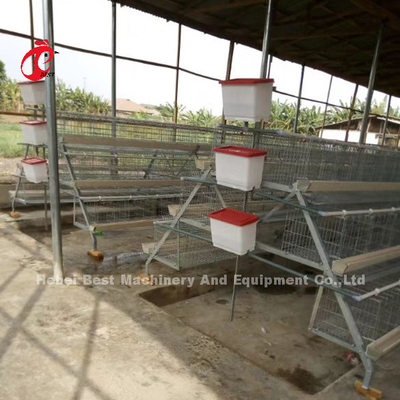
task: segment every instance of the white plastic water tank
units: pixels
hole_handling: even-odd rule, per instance
[[[233,120],[250,121],[254,122],[262,120],[268,120],[270,116],[271,108],[273,85],[274,79],[235,79],[220,81],[222,87],[223,107],[226,120]]]
[[[26,81],[18,83],[20,88],[24,103],[27,105],[35,105],[46,104],[46,98],[45,81],[44,80],[40,81]]]
[[[214,246],[238,255],[243,255],[255,249],[256,237],[256,228],[259,218],[255,215],[228,208],[224,208],[224,209],[213,212],[209,214],[211,226],[212,240]]]
[[[236,146],[225,146],[223,147],[215,148],[216,176],[217,183],[221,185],[245,191],[249,191],[253,189],[258,189],[261,185],[265,158],[267,151],[263,150],[254,149]]]
[[[24,139],[24,143],[35,145],[43,145],[41,144],[48,145],[47,123],[43,121],[35,120],[28,120],[20,122]]]
[[[26,179],[31,182],[35,183],[46,182],[48,181],[47,162],[48,160],[36,157],[28,158],[21,161]]]

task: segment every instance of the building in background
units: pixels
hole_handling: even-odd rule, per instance
[[[348,142],[352,142],[359,143],[362,121],[362,117],[351,120],[349,127],[348,125],[348,121],[344,121],[328,125],[319,128],[319,137],[327,139],[345,141],[347,131],[348,129]],[[370,116],[368,124],[366,142],[367,144],[382,145],[384,125],[385,125],[385,118],[377,116]],[[387,123],[385,139],[385,145],[395,147],[399,147],[400,129],[400,119],[389,118]]]

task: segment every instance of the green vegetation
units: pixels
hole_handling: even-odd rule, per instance
[[[110,107],[109,102],[102,98],[79,88],[74,89],[68,86],[63,81],[58,81],[56,86],[57,106],[59,110],[101,115],[109,115]],[[4,63],[0,60],[0,111],[21,112],[24,108],[18,84],[7,76]],[[272,101],[271,118],[266,124],[266,128],[288,131],[293,129],[296,111],[296,103],[282,102],[278,101]],[[16,157],[21,155],[21,148],[16,143],[21,140],[21,134],[20,125],[2,123],[0,127],[0,157]],[[178,105],[178,123],[198,126],[213,127],[221,121],[221,116],[214,116],[210,110],[203,108],[195,112],[186,110],[183,105]],[[298,124],[298,131],[303,134],[314,135],[318,133],[318,128],[322,125],[324,117],[323,112],[324,106],[301,107]],[[130,118],[172,122],[174,115],[174,106],[168,102],[154,107],[160,114],[155,116],[150,113],[141,112],[131,113]],[[348,120],[351,111],[338,107],[328,107],[324,124],[329,124]],[[387,96],[380,104],[374,101],[371,108],[371,114],[386,114]],[[353,114],[353,118],[359,118],[365,109],[365,101],[356,98],[355,107],[358,111]],[[391,107],[389,115],[400,118],[400,109]],[[339,101],[342,107],[348,107],[352,103],[352,99],[348,102]],[[240,121],[235,125],[244,125]]]
[[[23,152],[24,150],[23,146],[18,145],[22,140],[22,135],[21,130],[19,124],[8,124],[0,123],[0,157],[7,158],[19,157],[23,156]]]

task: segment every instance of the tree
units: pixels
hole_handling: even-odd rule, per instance
[[[5,66],[4,62],[0,60],[0,86],[7,78],[5,67]]]

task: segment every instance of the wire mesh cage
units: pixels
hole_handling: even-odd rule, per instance
[[[267,154],[263,177],[265,181],[287,185],[291,185],[299,179],[346,181],[400,181],[400,153],[396,150],[385,149],[374,146],[361,145],[323,139],[312,136],[306,136],[275,131],[248,129],[237,127],[220,125],[217,130],[215,144],[222,140],[226,144],[235,144],[267,150]]]
[[[379,297],[371,297],[362,301],[358,301],[351,299],[345,299],[349,306],[358,329],[366,345],[378,339],[400,325],[400,287],[396,287],[380,294]],[[315,319],[312,328],[342,341],[353,346],[353,340],[347,323],[340,308],[339,304],[333,291],[320,288],[322,295],[319,302]],[[377,287],[382,287],[389,283],[393,282],[400,279],[400,274],[397,272],[384,278],[374,279],[370,279],[367,275],[365,284],[351,287],[352,291],[361,295],[368,292],[372,291]]]
[[[340,259],[370,252],[394,246],[400,244],[400,212],[389,212],[382,214],[350,215],[326,217],[317,216],[314,219],[323,243],[328,254],[332,260]],[[292,209],[287,213],[282,242],[282,250],[289,253],[299,256],[312,261],[321,262],[315,243],[303,214],[301,211]]]
[[[210,128],[187,125],[182,125],[170,123],[122,118],[115,118],[107,116],[89,115],[87,114],[59,111],[57,121],[58,132],[60,136],[67,134],[102,137],[114,137],[128,139],[135,139],[166,142],[175,142],[203,144],[212,144],[214,137],[214,129]]]

